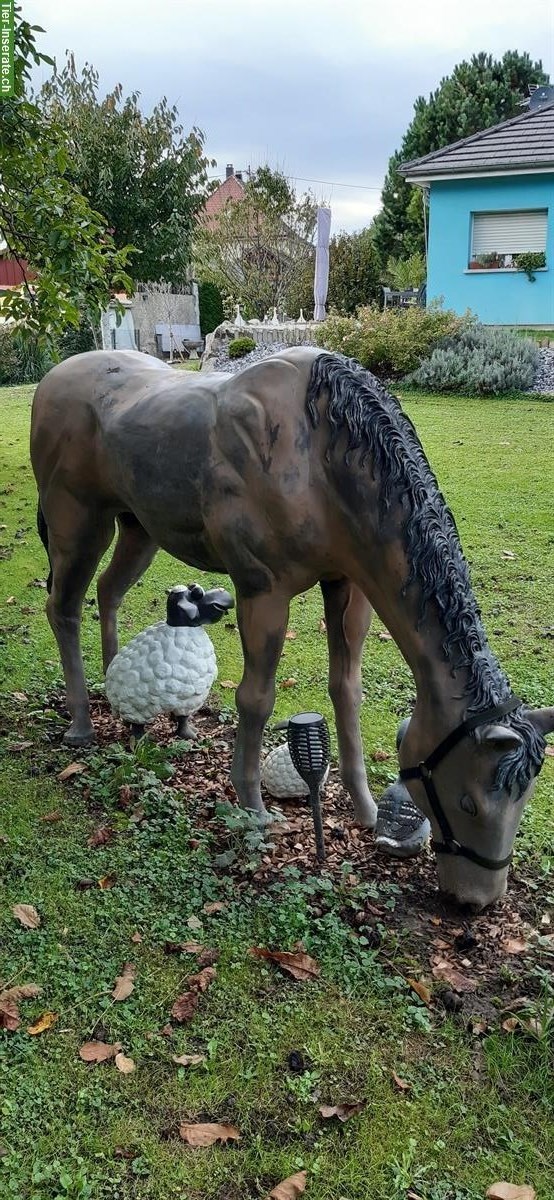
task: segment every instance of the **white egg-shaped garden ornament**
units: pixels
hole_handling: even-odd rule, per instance
[[[112,709],[126,721],[139,728],[161,714],[174,714],[177,718],[186,719],[203,705],[217,676],[217,667],[213,644],[202,626],[217,622],[234,604],[232,596],[221,588],[205,592],[199,585],[173,587],[167,597],[167,620],[152,625],[140,633],[114,657],[106,672],[106,694]],[[179,730],[185,732],[180,719]]]
[[[268,793],[275,799],[290,799],[309,796],[309,790],[308,786],[298,773],[293,763],[287,743],[284,744],[270,751],[263,762],[261,770],[261,780]],[[329,771],[328,766],[323,782],[325,783],[328,777]]]

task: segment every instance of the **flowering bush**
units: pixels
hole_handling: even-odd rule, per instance
[[[432,306],[425,309],[415,306],[402,309],[387,308],[382,311],[370,306],[359,309],[356,315],[351,317],[331,315],[317,331],[317,343],[327,349],[339,352],[356,359],[365,367],[381,377],[398,377],[415,370],[423,358],[428,356],[439,342],[467,325],[468,318],[458,316],[451,311]]]

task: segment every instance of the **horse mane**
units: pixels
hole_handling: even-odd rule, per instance
[[[323,353],[313,360],[305,402],[311,423],[315,428],[321,419],[317,401],[323,388],[327,391],[326,416],[331,430],[327,456],[330,460],[340,438],[346,434],[345,466],[349,467],[357,451],[359,467],[363,469],[370,457],[373,477],[379,481],[380,516],[383,520],[393,501],[402,502],[406,514],[401,531],[410,571],[402,594],[416,581],[422,591],[421,619],[429,602],[435,603],[444,633],[442,649],[453,670],[464,668],[468,671],[468,715],[503,702],[511,695],[511,688],[489,645],[471,583],[468,564],[464,557],[455,521],[443,497],[415,429],[396,398],[388,393],[374,376],[353,360],[338,354]],[[523,790],[542,765],[546,741],[520,707],[501,720],[520,734],[523,745],[501,759],[495,785]]]

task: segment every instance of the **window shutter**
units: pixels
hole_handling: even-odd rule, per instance
[[[547,209],[512,212],[489,212],[473,214],[472,246],[472,257],[486,253],[511,254],[527,252],[544,252],[546,248],[547,220]]]

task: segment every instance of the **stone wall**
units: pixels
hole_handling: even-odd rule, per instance
[[[148,354],[157,355],[155,328],[156,324],[170,324],[169,317],[172,324],[191,326],[191,341],[201,341],[200,322],[197,284],[192,284],[192,294],[179,293],[167,295],[158,293],[138,292],[133,296],[133,315],[135,328],[138,332],[140,349]]]

